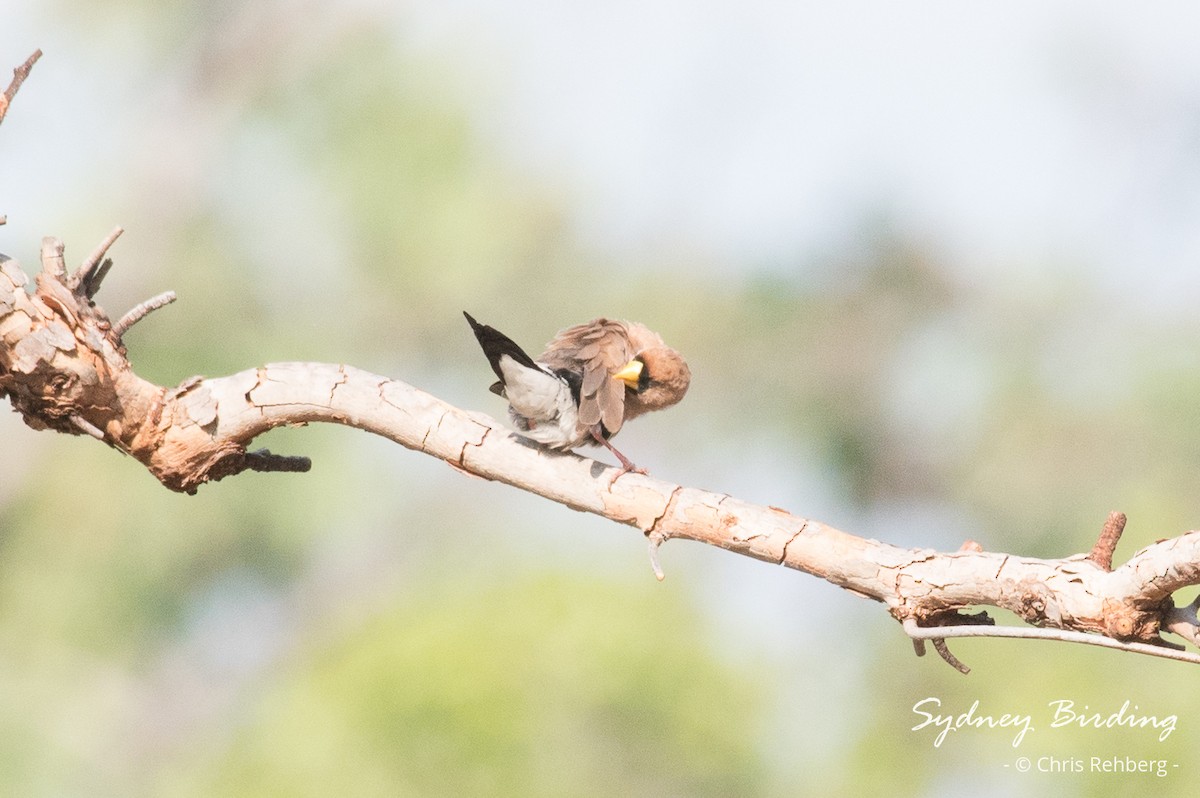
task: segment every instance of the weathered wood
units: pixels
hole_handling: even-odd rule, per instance
[[[486,415],[464,411],[408,384],[346,365],[317,363],[276,363],[218,378],[194,377],[173,388],[154,385],[134,374],[120,337],[127,324],[114,325],[88,292],[96,266],[113,240],[107,240],[76,275],[67,277],[61,243],[47,238],[33,294],[26,292],[28,278],[12,259],[0,261],[0,390],[32,428],[94,436],[135,458],[168,488],[193,494],[201,485],[248,470],[306,471],[307,459],[247,451],[254,438],[277,426],[326,421],[361,429],[444,461],[463,472],[506,484],[640,530],[649,539],[656,574],[658,545],[672,538],[694,540],[811,574],[854,593],[881,602],[895,618],[933,642],[944,659],[965,672],[930,626],[947,636],[988,635],[986,615],[963,615],[969,607],[996,606],[1013,611],[1034,627],[1096,634],[1138,653],[1167,653],[1159,633],[1167,629],[1193,641],[1200,638],[1195,612],[1173,606],[1173,592],[1200,583],[1200,531],[1148,546],[1115,570],[1109,569],[1118,523],[1111,520],[1092,554],[1045,560],[984,551],[972,542],[953,552],[901,548],[853,535],[774,507],[755,506],[731,497],[618,470],[575,454],[548,451],[509,432]],[[1200,655],[1171,652],[1168,656],[1200,663]],[[997,636],[1016,636],[1009,630],[995,630]],[[153,299],[139,309],[165,304]]]

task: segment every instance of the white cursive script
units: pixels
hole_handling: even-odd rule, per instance
[[[1006,713],[997,715],[980,712],[980,700],[975,700],[966,712],[941,714],[942,701],[935,697],[927,697],[913,705],[912,711],[921,720],[910,729],[917,731],[928,728],[937,729],[932,743],[935,748],[940,747],[950,733],[965,729],[985,729],[1008,728],[1016,730],[1011,743],[1014,748],[1020,746],[1026,735],[1035,730],[1031,714]],[[1175,714],[1161,716],[1139,713],[1139,706],[1127,700],[1114,712],[1108,714],[1091,710],[1087,704],[1078,709],[1075,700],[1059,699],[1048,702],[1051,713],[1047,723],[1051,729],[1073,727],[1082,729],[1149,728],[1157,732],[1158,742],[1164,742],[1175,730],[1179,719]]]
[[[1011,742],[1014,748],[1019,746],[1027,733],[1033,730],[1031,716],[1006,713],[998,717],[976,714],[980,704],[979,700],[975,700],[968,711],[957,715],[932,714],[921,708],[931,704],[933,708],[940,708],[941,700],[935,697],[930,697],[917,702],[913,707],[913,712],[925,719],[911,729],[917,731],[931,725],[940,729],[934,740],[934,747],[940,747],[949,732],[965,728],[998,728],[1011,727],[1019,729]]]
[[[1083,728],[1113,728],[1123,726],[1131,728],[1141,728],[1150,726],[1160,731],[1158,738],[1160,742],[1165,741],[1175,729],[1178,717],[1174,714],[1161,717],[1136,714],[1137,705],[1133,705],[1134,712],[1130,712],[1130,701],[1126,700],[1118,711],[1105,716],[1097,712],[1087,713],[1088,706],[1084,705],[1082,712],[1076,712],[1074,702],[1065,698],[1050,702],[1049,706],[1054,709],[1054,715],[1049,727],[1054,728],[1073,725]]]

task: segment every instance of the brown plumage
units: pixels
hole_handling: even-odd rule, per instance
[[[690,371],[682,357],[666,345],[660,336],[641,324],[601,318],[560,331],[537,360],[554,369],[562,368],[581,374],[578,424],[582,434],[601,423],[610,437],[618,433],[624,422],[646,412],[664,408],[681,401],[690,383]],[[644,380],[639,374],[636,386],[615,376],[636,359],[643,364]]]
[[[626,421],[644,413],[668,407],[681,400],[689,387],[690,371],[682,357],[664,343],[661,337],[641,324],[601,318],[560,331],[535,361],[504,335],[465,314],[499,378],[500,393],[510,401],[510,417],[521,434],[554,448],[567,449],[595,441],[608,447],[621,460],[624,470],[634,470],[633,464],[607,442]]]

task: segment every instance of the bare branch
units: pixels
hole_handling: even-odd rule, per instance
[[[174,302],[177,297],[173,291],[167,291],[141,303],[130,310],[115,323],[112,328],[113,334],[120,338],[135,324],[140,321],[151,312]]]
[[[13,79],[0,97],[0,123],[2,123],[9,107],[23,83],[28,76],[33,66],[42,55],[42,51],[38,49],[20,66],[13,70]]]
[[[76,272],[68,279],[66,284],[69,289],[77,292],[82,290],[87,297],[92,297],[98,291],[100,284],[111,265],[111,260],[104,260],[106,253],[123,231],[119,226],[113,229],[100,244],[84,261]]]
[[[653,572],[657,580],[661,582],[665,579],[665,573],[661,565],[659,555],[659,550],[661,546],[666,540],[667,536],[660,531],[658,532],[652,532],[647,535],[649,556]]]
[[[169,293],[139,305],[114,325],[99,305],[68,289],[61,242],[47,238],[33,295],[22,288],[30,281],[13,260],[0,260],[0,391],[33,428],[94,435],[136,459],[171,490],[193,493],[203,484],[246,471],[306,471],[308,459],[246,450],[256,437],[276,426],[328,421],[361,429],[438,458],[465,473],[503,483],[640,530],[646,537],[655,574],[662,578],[657,549],[669,538],[693,540],[812,574],[855,594],[881,602],[904,627],[918,651],[927,638],[946,662],[966,673],[966,667],[948,651],[946,639],[968,636],[1018,637],[1076,642],[1198,663],[1200,655],[1171,650],[1158,635],[1166,630],[1192,641],[1200,639],[1195,605],[1178,611],[1171,598],[1178,589],[1200,584],[1200,531],[1148,545],[1112,571],[1105,566],[1103,553],[1115,545],[1120,526],[1113,517],[1096,561],[1082,554],[1060,559],[1038,559],[985,551],[973,541],[952,552],[902,548],[855,536],[785,511],[608,467],[576,454],[547,451],[509,433],[487,416],[461,410],[407,384],[342,364],[277,363],[219,378],[193,378],[170,390],[141,379],[131,368],[119,336],[144,315],[174,297]],[[965,609],[987,605],[1009,609],[1037,629],[994,628],[986,614],[965,615]]]
[[[961,673],[965,675],[970,674],[970,668],[955,657],[949,650],[943,637],[936,637],[931,638],[934,648],[944,661]]]
[[[977,637],[1008,638],[1069,642],[1108,648],[1191,663],[1200,665],[1200,654],[1180,650],[1168,645],[1158,645],[1136,642],[1124,642],[1098,635],[1062,629],[1053,629],[1029,627],[987,626],[940,627],[930,628],[919,627],[912,618],[903,622],[904,631],[915,641],[931,640],[935,641],[950,638]]]
[[[965,637],[1036,639],[1084,644],[1200,664],[1200,654],[1161,639],[1163,631],[1200,644],[1200,599],[1176,608],[1172,596],[1180,589],[1200,584],[1200,531],[1145,546],[1114,571],[1111,563],[1127,519],[1112,512],[1090,554],[1042,560],[986,551],[972,540],[953,552],[902,548],[855,536],[771,506],[756,506],[725,495],[664,482],[633,471],[626,460],[619,470],[575,454],[547,451],[504,431],[489,416],[463,411],[404,383],[348,366],[316,363],[276,363],[215,379],[192,378],[171,389],[150,383],[133,373],[121,337],[139,320],[176,299],[172,291],[140,303],[114,323],[92,300],[113,263],[106,253],[123,231],[117,226],[68,278],[62,241],[45,237],[33,295],[26,290],[29,279],[14,261],[0,255],[0,390],[30,427],[91,436],[135,458],[169,489],[193,494],[201,485],[246,471],[305,472],[312,466],[309,458],[246,450],[253,439],[276,426],[321,422],[342,424],[377,434],[413,450],[439,458],[462,473],[503,483],[640,530],[646,537],[652,568],[661,581],[660,546],[671,537],[697,541],[817,576],[852,593],[881,602],[902,625],[920,657],[928,639],[943,660],[964,674],[971,670],[949,651],[947,639]],[[996,627],[986,613],[967,615],[964,610],[978,606],[1004,607],[1024,619],[1030,627]],[[19,68],[0,98],[0,121],[41,53],[39,49]]]
[[[1122,534],[1127,520],[1124,513],[1114,511],[1109,514],[1102,531],[1088,558],[1106,571],[1111,571],[1114,552]]]

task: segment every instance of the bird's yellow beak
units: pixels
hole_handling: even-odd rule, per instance
[[[644,368],[644,364],[639,360],[632,360],[612,375],[613,379],[621,380],[625,385],[631,389],[636,390],[638,386],[639,378]]]

